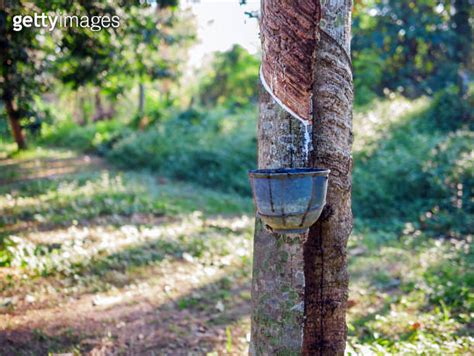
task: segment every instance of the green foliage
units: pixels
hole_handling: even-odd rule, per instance
[[[48,83],[48,76],[40,76],[50,65],[47,55],[50,49],[50,42],[46,41],[41,42],[35,31],[13,31],[13,22],[12,17],[15,15],[24,15],[28,14],[27,8],[22,6],[19,2],[9,2],[7,6],[1,6],[0,11],[0,97],[2,101],[2,111],[6,109],[7,103],[16,102],[18,109],[18,114],[20,118],[24,117],[32,108],[33,98],[35,94],[44,90]],[[39,1],[37,6],[46,6],[45,2]],[[30,6],[35,6],[31,2]],[[43,48],[43,52],[39,51]]]
[[[254,124],[256,114],[252,111],[247,111],[237,114],[230,114],[224,110],[218,110],[205,114],[192,110],[182,113],[151,128],[145,132],[136,132],[115,143],[107,156],[112,161],[121,167],[134,168],[149,168],[157,171],[164,175],[201,184],[205,186],[248,193],[249,189],[246,173],[249,168],[254,166],[256,158]]]
[[[235,191],[246,194],[250,193],[246,171],[255,165],[256,155],[255,120],[256,114],[254,110],[248,109],[234,114],[222,108],[206,113],[195,108],[176,113],[170,118],[155,112],[149,112],[148,117],[156,117],[145,131],[133,130],[116,120],[100,122],[81,127],[68,120],[54,126],[46,126],[40,143],[71,148],[85,152],[92,152],[104,155],[113,163],[121,168],[132,169],[149,169],[165,176],[194,182],[204,186],[218,188],[225,191]],[[138,126],[137,122],[132,126]]]
[[[355,101],[355,106],[363,106],[371,102],[376,97],[381,85],[383,70],[383,59],[375,53],[369,49],[359,51],[353,63],[354,79]]]
[[[471,237],[467,236],[463,239],[435,239],[408,223],[398,239],[375,246],[366,245],[366,232],[351,237],[349,252],[359,250],[357,257],[350,259],[350,270],[352,278],[349,317],[349,341],[348,350],[350,354],[410,354],[414,353],[421,354],[466,354],[472,345],[472,333],[468,329],[470,314],[474,309],[474,301],[470,286],[474,277],[472,265],[474,263],[471,244]]]
[[[474,91],[472,90],[463,96],[460,92],[459,88],[453,85],[435,94],[433,103],[429,114],[436,127],[442,130],[450,131],[458,129],[464,125],[468,125],[470,129],[474,129],[474,114],[473,110],[474,104]]]
[[[474,313],[474,294],[471,289],[474,284],[474,273],[471,268],[474,264],[474,254],[472,250],[472,241],[460,241],[452,240],[454,247],[444,258],[449,262],[437,263],[431,267],[423,274],[429,288],[429,302],[446,312],[446,310],[456,316],[462,321],[468,316],[463,313]]]
[[[258,83],[259,59],[255,56],[250,55],[245,49],[238,45],[234,45],[229,51],[216,53],[208,69],[204,71],[204,75],[201,79],[199,85],[199,102],[206,107],[213,107],[219,105],[223,105],[229,107],[237,106],[238,107],[246,106],[250,103],[256,103],[258,92]]]
[[[75,88],[91,83],[111,92],[116,92],[122,89],[114,77],[126,74],[144,77],[148,71],[159,70],[164,71],[165,63],[157,53],[163,39],[168,39],[168,43],[177,39],[171,35],[170,29],[173,25],[173,12],[167,8],[177,6],[176,1],[157,1],[157,5],[163,8],[159,11],[151,7],[151,3],[143,3],[115,1],[109,2],[98,0],[80,4],[65,2],[57,4],[57,7],[66,12],[73,8],[75,13],[85,13],[96,16],[107,16],[111,18],[116,15],[120,15],[120,26],[116,28],[104,28],[100,31],[91,31],[78,27],[71,27],[61,32],[61,36],[55,38],[55,42],[59,49],[55,54],[53,70],[54,74],[64,82]],[[156,62],[154,68],[150,68],[149,64],[141,57],[134,59],[131,53],[138,55],[142,54],[152,56]],[[150,47],[153,48],[153,57],[150,52]],[[136,52],[140,46],[140,54]],[[127,83],[121,79],[122,85]]]
[[[183,26],[181,14],[176,13],[176,1],[158,1],[159,9],[146,2],[140,4],[131,2],[124,4],[118,9],[118,4],[110,3],[91,10],[87,6],[95,6],[88,3],[81,10],[103,14],[110,16],[120,12],[120,27],[116,29],[104,29],[99,32],[85,31],[80,28],[71,28],[66,31],[61,38],[61,52],[55,56],[53,71],[55,76],[75,89],[88,84],[95,85],[113,97],[130,87],[133,82],[130,77],[142,81],[178,77],[183,50],[193,38],[193,27],[189,25],[190,19],[185,19],[187,25]],[[167,52],[165,57],[162,52]]]
[[[373,0],[363,0],[356,2],[354,15],[352,48],[356,93],[363,97],[356,99],[356,103],[365,103],[370,97],[368,91],[381,95],[385,89],[413,98],[425,94],[430,95],[439,90],[458,82],[458,70],[469,66],[468,61],[472,40],[472,32],[468,20],[472,7],[468,0],[446,1],[425,0],[421,1]]]
[[[458,237],[474,231],[474,205],[472,199],[474,192],[474,156],[473,152],[474,132],[465,130],[459,130],[450,134],[433,149],[423,167],[423,172],[428,175],[431,195],[437,200],[431,208],[420,219],[421,224],[429,231],[440,235],[447,234]]]
[[[451,235],[458,236],[472,230],[473,204],[469,197],[473,195],[474,189],[472,158],[474,137],[471,131],[462,129],[446,135],[442,124],[438,130],[433,130],[436,112],[439,107],[439,100],[435,100],[429,108],[403,115],[395,122],[390,123],[390,112],[378,119],[387,121],[388,129],[370,150],[370,142],[356,152],[354,172],[354,194],[353,209],[358,219],[368,219],[381,227],[401,229],[405,221],[414,221],[426,227],[435,234]],[[456,110],[446,111],[451,115],[457,116]]]
[[[2,113],[0,110],[0,142],[7,142],[10,135],[8,124],[8,122],[6,119],[5,115],[2,115]]]
[[[8,110],[9,119],[16,122],[21,121],[22,125],[39,126],[36,118],[34,100],[42,94],[58,79],[75,89],[88,85],[93,85],[114,98],[134,83],[130,78],[142,81],[163,78],[178,78],[182,55],[193,38],[193,28],[188,17],[183,25],[182,16],[177,14],[177,0],[169,0],[146,2],[130,2],[118,0],[108,1],[96,0],[87,2],[67,1],[36,1],[8,2],[0,10],[0,97]],[[79,26],[73,26],[55,31],[48,31],[42,28],[26,27],[19,31],[13,31],[12,20],[15,15],[31,15],[32,12],[39,13],[50,13],[80,16],[98,16],[112,18],[120,15],[120,27],[103,27],[99,32]],[[166,51],[166,56],[162,56],[162,51]],[[31,122],[32,116],[37,121]]]
[[[166,8],[158,11],[154,8],[145,8],[135,7],[128,13],[128,17],[123,20],[127,22],[126,33],[124,37],[121,41],[123,58],[127,64],[126,68],[121,67],[120,72],[133,75],[143,80],[147,79],[152,81],[157,79],[173,77],[176,79],[179,73],[179,66],[182,62],[183,48],[187,47],[194,38],[194,28],[191,23],[191,19],[186,17],[182,14],[175,11],[170,11]],[[167,52],[165,57],[161,52],[163,51]]]
[[[38,143],[47,143],[54,146],[71,148],[80,151],[86,152],[105,153],[111,144],[129,133],[124,124],[116,120],[104,121],[84,126],[79,126],[72,121],[66,120],[53,126],[49,125],[44,125],[42,137],[38,141]]]

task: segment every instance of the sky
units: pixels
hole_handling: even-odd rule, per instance
[[[256,18],[250,18],[243,12],[259,10],[259,0],[248,0],[247,5],[241,6],[238,0],[181,0],[181,8],[190,8],[195,15],[197,20],[198,28],[197,32],[198,42],[191,50],[189,66],[193,68],[199,67],[206,55],[216,51],[224,51],[229,49],[235,44],[239,44],[245,48],[251,53],[257,52],[260,42],[258,35],[258,24]]]

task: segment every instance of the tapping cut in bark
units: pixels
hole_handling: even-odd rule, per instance
[[[294,1],[286,1],[281,4],[276,0],[262,1],[262,15],[260,25],[262,48],[261,80],[265,88],[284,109],[295,117],[302,121],[312,122],[312,87],[313,80],[312,76],[313,56],[318,33],[320,17],[320,9],[319,2],[315,1],[298,2]]]
[[[320,0],[308,1],[296,1],[280,2],[276,0],[267,0],[262,2],[262,13],[260,27],[262,46],[262,64],[260,70],[260,79],[264,87],[278,104],[294,117],[305,123],[312,124],[314,119],[313,93],[314,89],[316,56],[317,44],[322,34],[327,36],[337,45],[342,47],[349,62],[350,44],[350,24],[346,21],[347,15],[347,7],[351,5],[350,1],[340,0],[322,1],[323,7]]]
[[[261,70],[260,116],[258,126],[258,168],[307,167],[331,169],[326,206],[318,222],[305,234],[287,236],[266,231],[257,216],[254,244],[254,260],[252,290],[252,332],[250,352],[255,355],[280,354],[327,355],[344,355],[346,336],[345,316],[348,288],[348,280],[345,249],[352,226],[351,200],[352,88],[352,73],[350,57],[350,16],[352,5],[351,0],[292,1],[262,0],[261,33],[263,56]]]

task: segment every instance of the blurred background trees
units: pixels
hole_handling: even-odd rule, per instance
[[[255,84],[258,76],[259,66],[259,59],[255,56],[249,54],[245,49],[238,45],[234,45],[229,51],[216,54],[211,62],[201,75],[198,91],[199,103],[208,108],[220,105],[231,107],[234,106],[241,107],[245,107],[256,103],[258,98],[258,86]]]
[[[358,103],[363,104],[368,102],[375,96],[382,96],[389,91],[399,93],[412,99],[423,95],[429,95],[453,85],[459,85],[461,75],[465,87],[467,72],[472,70],[472,25],[469,21],[469,15],[473,15],[472,0],[442,1],[425,0],[421,1],[362,0],[355,3],[354,14],[354,35],[352,43],[354,63],[355,82],[358,93]]]
[[[237,44],[226,51],[213,54],[194,72],[186,67],[189,49],[196,41],[196,23],[192,15],[179,7],[176,1],[133,3],[116,1],[67,2],[26,2],[2,10],[1,56],[2,62],[1,90],[2,104],[0,127],[4,143],[10,142],[6,119],[9,119],[17,146],[24,147],[26,141],[22,133],[26,130],[35,145],[58,145],[103,155],[122,168],[148,168],[175,178],[194,180],[201,184],[249,193],[245,171],[255,160],[255,121],[259,58]],[[420,1],[360,0],[355,3],[353,15],[353,62],[356,96],[356,112],[364,113],[392,100],[425,101],[430,103],[418,117],[418,133],[425,132],[433,141],[425,153],[438,149],[433,137],[473,127],[472,106],[472,0],[443,1],[427,0]],[[32,28],[17,32],[11,30],[11,15],[33,11],[119,15],[122,26],[96,32],[80,28],[71,28],[50,32]],[[359,209],[370,216],[378,211],[376,201],[382,202],[387,197],[408,198],[413,191],[433,190],[428,176],[420,173],[420,181],[413,179],[407,189],[388,194],[391,188],[384,185],[378,192],[373,184],[359,194],[375,201]],[[383,148],[376,153],[361,149],[358,165],[363,168],[368,159],[382,154]],[[421,161],[413,166],[413,173],[406,170],[402,174],[412,176],[421,169]],[[391,161],[390,157],[382,156],[382,162]],[[400,174],[401,167],[389,167]]]
[[[226,51],[213,54],[195,71],[186,67],[189,49],[196,41],[196,22],[192,15],[179,7],[177,1],[140,2],[98,1],[83,3],[66,1],[44,2],[27,2],[2,10],[2,71],[1,82],[2,106],[0,128],[5,144],[10,141],[6,119],[10,117],[17,146],[24,147],[26,141],[21,133],[27,131],[33,144],[62,146],[102,155],[122,168],[148,168],[174,178],[193,180],[201,184],[242,193],[249,193],[245,170],[255,162],[255,124],[259,58],[237,44]],[[420,1],[360,0],[355,3],[353,14],[353,62],[356,96],[356,112],[365,113],[396,100],[418,103],[424,100],[429,103],[411,124],[429,143],[424,154],[438,149],[440,136],[473,127],[472,106],[472,0],[443,1],[427,0]],[[117,15],[121,16],[121,27],[96,32],[80,28],[51,31],[31,28],[16,33],[11,30],[11,14],[33,12],[62,12]],[[383,205],[396,198],[409,201],[410,194],[441,189],[429,174],[422,173],[422,156],[410,170],[394,164],[389,170],[410,178],[409,186],[392,192],[386,177],[381,178],[382,185],[355,186],[363,215],[374,217]],[[373,177],[379,172],[370,165],[393,161],[409,144],[396,141],[385,157],[383,146],[376,152],[361,149],[355,171],[355,177],[363,171]]]
[[[5,266],[15,276],[0,279],[0,293],[17,298],[24,274],[52,278],[89,278],[88,263],[101,257],[110,262],[107,272],[128,281],[133,263],[157,263],[163,254],[161,236],[148,245],[116,253],[90,248],[84,261],[81,241],[73,261],[68,257],[76,247],[76,238],[67,229],[89,229],[98,219],[119,228],[134,221],[153,221],[171,216],[182,226],[181,217],[200,212],[192,247],[186,247],[187,235],[170,230],[162,233],[173,240],[171,257],[180,265],[183,251],[213,268],[221,262],[208,262],[209,244],[220,249],[218,259],[229,253],[244,264],[236,269],[250,274],[249,250],[224,246],[241,246],[232,239],[240,228],[233,223],[224,229],[207,222],[208,214],[227,212],[244,215],[246,236],[251,236],[251,198],[246,170],[255,167],[259,53],[250,53],[238,43],[221,52],[209,54],[197,68],[189,68],[201,23],[177,1],[130,1],[120,0],[64,1],[5,1],[9,6],[0,9],[0,274]],[[474,229],[474,146],[472,32],[473,0],[356,0],[353,13],[352,62],[355,82],[353,200],[355,226],[349,244],[352,280],[357,289],[351,295],[350,341],[361,354],[389,353],[463,354],[473,344],[469,328],[474,310],[472,298],[473,271],[472,236]],[[48,30],[25,28],[19,32],[12,31],[12,15],[40,12],[59,13],[118,14],[122,26],[97,32],[79,28]],[[38,162],[55,172],[61,161],[76,174],[37,180]],[[184,299],[182,313],[201,308],[194,295]],[[91,169],[106,172],[89,175],[81,170],[89,160],[103,162]],[[231,281],[219,286],[226,312],[229,306],[226,297]],[[51,243],[42,228],[59,233],[58,243]],[[227,342],[245,340],[246,326],[239,326],[242,334]],[[217,314],[213,295],[209,314]],[[90,239],[107,238],[107,233],[100,232]],[[108,243],[121,250],[113,237]],[[74,167],[70,156],[80,157]],[[223,6],[224,2],[212,2],[213,7]],[[223,36],[232,37],[232,27]],[[36,341],[47,349],[41,337]],[[254,11],[248,21],[256,21]],[[30,239],[30,233],[43,241]],[[74,242],[63,244],[63,237]],[[99,290],[110,288],[101,284]]]
[[[6,113],[11,125],[15,140],[19,148],[26,148],[26,141],[21,127],[34,124],[38,112],[34,105],[35,99],[59,82],[76,92],[81,88],[91,87],[95,88],[95,119],[100,120],[105,115],[110,117],[113,112],[106,115],[102,106],[101,94],[105,93],[113,102],[118,94],[131,87],[132,83],[138,81],[142,85],[145,80],[179,77],[179,57],[183,55],[184,43],[193,37],[192,27],[179,26],[179,18],[174,10],[177,5],[177,1],[164,0],[147,3],[120,1],[92,1],[81,3],[66,1],[54,1],[14,2],[0,10],[1,30],[0,39],[2,68],[1,85],[1,94]],[[50,14],[73,14],[93,16],[120,16],[122,25],[117,28],[111,27],[96,31],[81,27],[70,27],[53,31],[43,28],[28,28],[17,32],[13,31],[12,20],[13,15],[30,14],[34,12]]]
[[[195,25],[191,15],[179,9],[177,1],[139,2],[122,2],[117,0],[80,3],[65,1],[41,1],[16,3],[0,11],[2,25],[0,38],[2,67],[1,77],[2,117],[9,119],[16,143],[23,148],[26,143],[21,127],[36,128],[39,120],[53,123],[51,112],[55,110],[47,107],[53,97],[44,93],[69,93],[69,103],[74,103],[74,115],[79,124],[120,116],[116,103],[121,97],[133,95],[137,98],[132,122],[135,127],[144,127],[164,115],[164,110],[171,108],[179,110],[190,105],[195,108],[230,107],[248,107],[256,101],[259,60],[238,45],[223,53],[218,53],[203,66],[197,76],[182,82],[188,50],[195,40]],[[435,96],[445,91],[444,101],[463,113],[456,118],[460,123],[469,121],[469,111],[460,102],[467,99],[472,73],[472,4],[471,0],[442,1],[428,0],[418,1],[360,0],[355,3],[353,18],[353,61],[357,106],[369,105],[374,99],[397,94],[413,99],[426,95]],[[12,31],[12,14],[25,14],[32,11],[58,13],[86,13],[92,15],[121,16],[121,26],[96,32],[77,27],[50,32],[45,29],[29,29],[17,32]],[[146,113],[146,99],[153,96],[153,113]],[[144,89],[148,87],[153,91],[148,95]],[[7,123],[3,122],[2,126],[5,133]],[[460,99],[449,99],[456,94]]]

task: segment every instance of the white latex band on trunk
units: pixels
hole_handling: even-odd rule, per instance
[[[261,65],[259,73],[260,79],[265,89],[280,106],[287,112],[300,121],[306,126],[306,125],[310,125],[310,123],[297,114],[287,106],[278,98],[275,96],[272,90],[267,83],[264,77],[262,67]]]
[[[303,151],[305,155],[305,160],[307,160],[309,155],[310,147],[312,139],[309,133],[309,126],[313,126],[309,121],[304,119],[293,111],[287,106],[278,98],[274,94],[272,90],[267,83],[264,77],[263,73],[262,66],[260,66],[259,76],[262,84],[266,91],[269,93],[276,103],[292,116],[300,121],[303,125],[305,129]],[[312,146],[311,149],[312,151]]]

